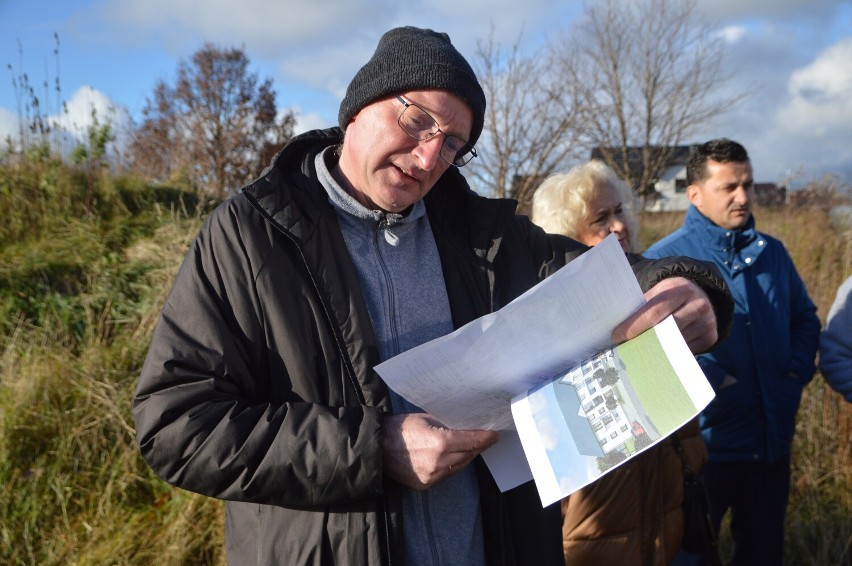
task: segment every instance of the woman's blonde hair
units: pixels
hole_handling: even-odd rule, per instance
[[[606,185],[613,187],[621,199],[626,223],[629,231],[630,249],[635,251],[638,226],[633,211],[633,197],[631,191],[620,177],[602,161],[594,160],[571,168],[567,173],[550,175],[539,187],[533,195],[531,220],[549,233],[562,234],[576,239],[579,223],[587,214],[588,204],[594,196],[595,191]]]

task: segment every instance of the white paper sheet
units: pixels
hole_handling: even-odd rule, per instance
[[[511,402],[514,397],[548,380],[610,344],[611,331],[644,303],[643,294],[615,237],[611,236],[500,310],[473,321],[452,333],[407,351],[378,365],[376,370],[391,389],[454,429],[513,430]],[[517,462],[517,436],[506,434],[504,439],[484,455],[489,468],[503,490],[518,484],[523,476],[530,480],[529,469],[523,474],[524,461]]]

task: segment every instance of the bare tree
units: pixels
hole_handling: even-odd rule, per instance
[[[582,105],[595,110],[586,114],[583,136],[588,147],[597,148],[601,157],[629,183],[643,200],[654,193],[654,184],[663,170],[674,148],[716,116],[726,111],[741,100],[745,94],[728,94],[724,88],[734,75],[733,69],[724,65],[724,43],[697,11],[695,0],[608,0],[589,9],[566,41],[554,45],[563,79],[577,86],[572,96],[580,97]]]
[[[487,97],[487,107],[483,134],[478,143],[480,158],[471,163],[471,177],[479,187],[494,196],[516,198],[519,202],[519,211],[526,212],[533,192],[543,178],[563,166],[576,149],[575,141],[578,112],[570,85],[566,85],[551,72],[552,66],[541,54],[523,55],[520,51],[520,37],[508,50],[495,43],[492,30],[487,41],[479,41],[473,65]]]
[[[270,148],[279,147],[292,136],[294,117],[290,111],[278,119],[271,79],[260,82],[257,75],[248,71],[249,59],[242,49],[221,49],[208,44],[194,54],[190,63],[183,61],[179,64],[176,83],[172,86],[161,81],[156,85],[153,98],[148,100],[143,112],[144,119],[136,130],[129,152],[134,169],[160,181],[184,178],[194,187],[221,198],[251,179],[262,167],[261,158],[270,154]]]

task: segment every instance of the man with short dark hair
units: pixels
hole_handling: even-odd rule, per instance
[[[701,414],[701,425],[710,456],[703,473],[717,530],[728,508],[732,513],[731,529],[735,545],[733,565],[782,565],[784,521],[790,486],[790,452],[802,390],[813,376],[820,324],[813,303],[782,242],[757,231],[751,209],[755,184],[750,160],[744,146],[727,139],[714,139],[694,149],[687,164],[687,196],[690,202],[683,226],[647,249],[646,258],[680,254],[716,263],[726,278],[735,302],[734,322],[729,337],[713,351],[697,356],[702,369],[718,394]]]
[[[567,238],[549,236],[515,213],[516,202],[482,198],[470,190],[459,169],[476,155],[475,144],[483,128],[486,98],[470,66],[443,33],[405,26],[385,33],[372,57],[353,79],[339,110],[340,128],[309,132],[291,140],[261,177],[211,213],[182,265],[154,333],[133,404],[137,436],[144,458],[161,477],[180,487],[226,500],[226,550],[231,564],[479,565],[562,564],[560,506],[542,508],[532,482],[501,494],[478,455],[499,440],[497,431],[452,431],[388,389],[373,369],[378,363],[500,308],[589,248]],[[726,330],[731,312],[730,296],[713,266],[682,257],[655,262],[631,258],[650,303],[613,332],[616,339],[631,337],[672,313],[694,352],[708,349]]]

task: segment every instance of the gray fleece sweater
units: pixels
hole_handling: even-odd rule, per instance
[[[416,346],[454,331],[439,257],[423,201],[418,201],[406,215],[370,210],[361,205],[338,184],[331,174],[336,158],[331,147],[318,155],[315,163],[318,177],[336,211],[346,244],[358,274],[383,361]],[[406,489],[403,508],[403,522],[406,541],[407,564],[418,566],[485,565],[477,478],[472,465],[423,492]],[[391,400],[395,414],[422,411],[391,390]]]

